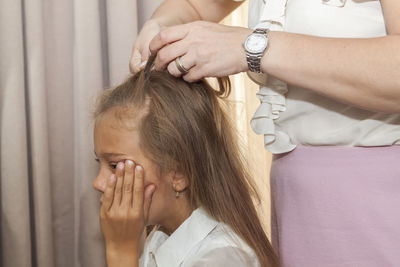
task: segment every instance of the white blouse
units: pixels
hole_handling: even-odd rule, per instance
[[[156,229],[151,232],[147,238],[142,255],[139,261],[139,267],[204,267],[208,266],[217,267],[244,267],[259,267],[258,259],[251,248],[232,231],[230,227],[217,221],[207,214],[205,210],[198,208],[182,223],[176,231],[169,236],[163,232]]]
[[[400,144],[400,114],[386,114],[378,112],[367,111],[351,105],[338,102],[324,96],[318,95],[309,90],[289,85],[271,76],[249,73],[249,77],[261,85],[257,96],[261,103],[251,121],[251,125],[256,134],[264,134],[264,144],[266,149],[275,154],[284,153],[295,149],[296,145],[321,146],[325,145],[340,146],[378,146]],[[283,31],[325,37],[352,38],[366,38],[383,36],[387,35],[380,1],[376,0],[361,1],[349,0],[250,0],[249,13],[249,28],[256,28],[262,27],[277,31]]]

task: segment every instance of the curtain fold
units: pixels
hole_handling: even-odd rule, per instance
[[[27,159],[28,155],[27,138],[25,94],[24,47],[23,25],[21,13],[22,7],[20,1],[4,0],[5,8],[0,8],[0,42],[1,70],[0,75],[1,97],[1,191],[1,228],[2,248],[1,255],[4,266],[13,266],[9,263],[16,263],[16,266],[29,266],[31,259],[31,248],[30,239],[31,227],[29,209],[29,187]],[[14,251],[23,250],[27,252],[13,259]],[[16,51],[12,55],[10,51]]]
[[[109,65],[110,85],[116,85],[126,78],[129,73],[128,63],[131,52],[138,30],[139,21],[137,16],[132,16],[132,11],[137,9],[137,2],[129,0],[121,0],[117,1],[106,1],[107,7],[107,36],[109,56]],[[132,25],[132,27],[124,27],[121,25]],[[124,54],[120,52],[124,50]],[[129,55],[127,59],[126,53]],[[151,3],[144,3],[149,5]]]
[[[94,160],[92,134],[91,112],[95,97],[99,94],[104,86],[103,82],[102,63],[105,58],[103,58],[101,43],[101,31],[106,30],[101,28],[100,18],[100,1],[93,0],[89,1],[73,0],[74,25],[73,34],[74,34],[73,69],[73,86],[71,90],[73,93],[73,103],[71,111],[73,115],[74,125],[73,164],[74,194],[74,245],[73,245],[76,262],[73,266],[104,266],[104,257],[99,228],[98,219],[98,213],[99,207],[97,194],[93,189],[91,185],[97,171],[97,165]]]
[[[49,160],[48,128],[47,117],[48,110],[46,104],[47,100],[45,74],[45,64],[36,64],[44,61],[46,55],[44,41],[43,3],[39,0],[22,2],[22,15],[24,42],[25,89],[25,96],[26,118],[28,155],[27,156],[29,188],[29,211],[31,227],[31,242],[32,262],[37,262],[38,266],[53,266],[53,242],[51,226],[52,213],[51,210],[51,192]]]

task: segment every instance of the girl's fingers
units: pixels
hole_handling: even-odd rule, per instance
[[[149,210],[151,205],[151,204],[153,193],[155,192],[155,188],[156,188],[154,184],[151,184],[147,186],[146,187],[144,190],[144,208],[143,206],[144,212],[144,217],[146,223],[148,219]]]
[[[102,210],[105,211],[105,212],[109,210],[112,205],[114,196],[115,185],[116,183],[116,178],[114,174],[110,176],[106,183],[106,187],[103,195],[102,206]]]
[[[134,183],[134,165],[133,161],[129,160],[125,160],[125,172],[123,184],[122,195],[121,206],[126,208],[130,208],[132,203],[133,181]]]
[[[134,186],[133,203],[132,201],[133,211],[134,213],[139,214],[143,209],[143,201],[144,181],[143,183],[144,177],[144,171],[142,166],[138,165],[136,165],[134,173],[135,173]]]
[[[122,192],[124,176],[124,164],[123,162],[119,162],[117,165],[116,171],[115,175],[117,180],[114,195],[114,200],[113,207],[117,207],[120,206],[122,197]]]

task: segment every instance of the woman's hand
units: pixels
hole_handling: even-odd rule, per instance
[[[147,223],[148,213],[150,207],[152,195],[156,187],[152,184],[144,188],[144,171],[142,167],[138,165],[136,167],[132,161],[128,160],[125,163],[119,162],[117,166],[115,175],[112,175],[108,181],[103,197],[103,201],[100,213],[100,217],[101,229],[105,240],[108,266],[136,266],[138,259],[138,251],[139,241]]]
[[[156,35],[150,43],[150,49],[152,54],[157,52],[157,57],[155,61],[155,69],[160,70],[167,69],[169,73],[177,77],[183,75],[176,66],[175,59],[181,56],[181,62],[184,68],[190,71],[182,77],[189,82],[198,80],[204,77],[220,77],[243,72],[248,70],[245,49],[244,51],[243,43],[252,30],[247,28],[227,26],[215,23],[200,21],[169,27],[162,30]]]
[[[150,19],[145,23],[136,40],[134,45],[133,50],[131,57],[129,66],[132,73],[136,73],[144,68],[147,62],[150,53],[149,46],[150,41],[159,33],[162,27],[158,21],[154,19]]]

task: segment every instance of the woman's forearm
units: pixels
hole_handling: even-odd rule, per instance
[[[187,23],[198,20],[201,20],[217,22],[221,20],[241,4],[241,2],[236,2],[232,0],[166,0],[156,9],[151,18],[157,20],[161,25],[170,26]]]
[[[196,9],[186,1],[184,0],[166,0],[155,10],[151,18],[156,20],[162,25],[167,26],[171,26],[191,22],[189,21],[200,20],[200,17]]]
[[[262,67],[263,71],[296,86],[306,88],[320,94],[370,110],[381,111],[391,113],[400,113],[400,36],[390,36],[366,39],[348,39],[315,37],[283,32],[269,32],[270,45],[262,60]]]

